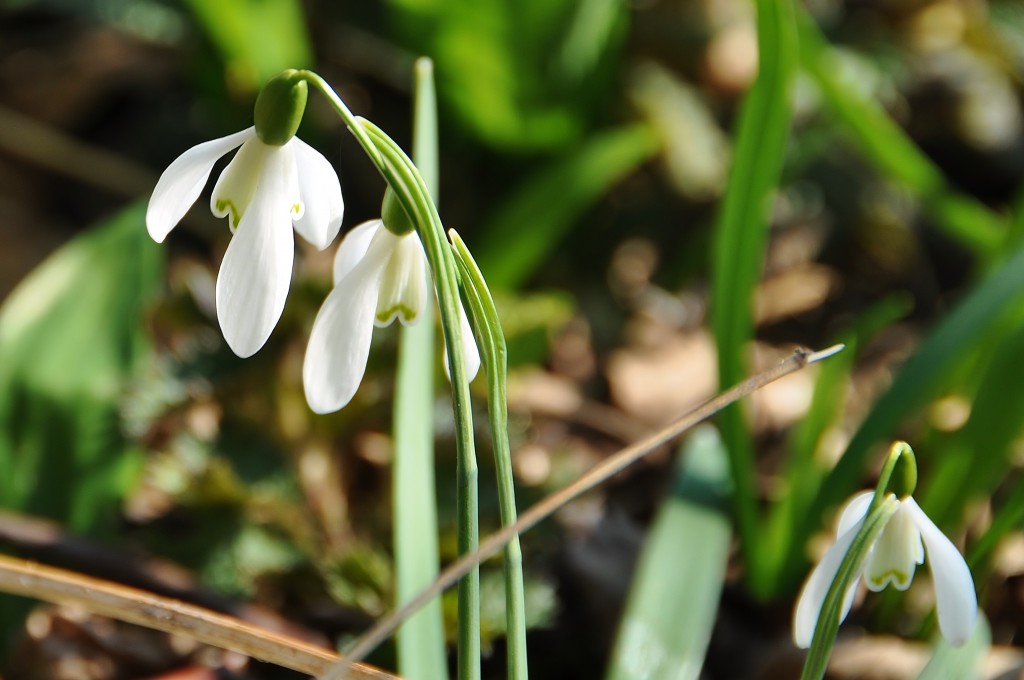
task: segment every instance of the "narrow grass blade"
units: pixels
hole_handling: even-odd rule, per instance
[[[790,446],[790,456],[783,476],[786,493],[772,510],[767,527],[768,543],[774,547],[765,564],[770,574],[770,594],[777,594],[795,586],[806,559],[802,550],[794,544],[793,528],[797,515],[805,510],[829,470],[828,458],[823,451],[829,430],[840,420],[846,408],[845,397],[859,348],[881,331],[910,311],[913,301],[908,295],[898,294],[887,298],[868,309],[837,339],[847,346],[841,355],[822,365],[816,382],[811,404],[806,415],[795,428]]]
[[[660,509],[648,535],[634,575],[632,586],[607,675],[608,680],[696,680],[699,676],[716,618],[720,595],[725,576],[732,533],[729,516],[730,477],[726,453],[717,431],[712,426],[703,426],[692,433],[680,452],[675,487]]]
[[[824,677],[841,621],[844,595],[858,577],[860,568],[871,547],[880,535],[886,524],[898,508],[898,502],[891,493],[883,499],[881,493],[883,486],[881,481],[866,515],[849,544],[826,595],[817,619],[811,643],[801,676],[801,680],[820,680]]]
[[[801,11],[799,17],[801,65],[819,87],[826,105],[866,159],[884,176],[903,184],[915,193],[944,232],[979,256],[995,255],[1009,230],[1004,220],[975,199],[955,192],[947,183],[942,173],[874,101],[867,99],[841,83],[837,75],[841,71],[834,67],[835,58],[823,36],[805,11]]]
[[[712,257],[712,323],[719,355],[719,384],[726,385],[739,381],[746,374],[745,349],[753,334],[752,293],[761,273],[767,235],[770,203],[780,176],[791,117],[790,96],[796,65],[796,31],[791,3],[787,0],[761,0],[757,3],[758,17],[759,71],[757,81],[746,97],[740,112],[733,165],[715,230]],[[735,487],[734,495],[741,546],[754,592],[763,591],[758,542],[756,497],[752,441],[741,410],[735,405],[722,413],[719,422],[729,455]]]
[[[1024,428],[1024,363],[1020,360],[1024,352],[1024,328],[1014,319],[1018,327],[977,353],[983,360],[978,368],[971,371],[971,377],[979,380],[971,401],[969,420],[960,430],[946,438],[928,485],[920,501],[923,508],[935,522],[941,525],[959,520],[966,503],[973,499],[989,497],[1015,466],[1015,442]]]
[[[1008,309],[1013,312],[1014,302],[1024,298],[1024,249],[1018,251],[963,299],[931,334],[904,366],[888,390],[875,404],[847,447],[845,453],[823,483],[813,501],[809,506],[794,513],[796,539],[801,542],[805,541],[828,506],[837,503],[856,488],[868,456],[876,443],[889,436],[901,420],[935,394],[950,378],[959,361],[1002,320]]]
[[[402,327],[400,335],[393,430],[394,442],[393,485],[396,600],[401,604],[412,598],[436,578],[439,571],[437,508],[434,468],[434,435],[433,424],[435,335],[433,306],[428,304],[417,324]],[[448,677],[442,611],[438,598],[403,623],[397,635],[399,673],[410,680],[432,680]],[[414,156],[426,184],[437,201],[437,139],[436,106],[430,60],[420,60],[416,67],[414,123]]]
[[[933,655],[916,680],[946,680],[952,678],[959,680],[973,680],[982,678],[981,664],[991,647],[991,630],[986,617],[980,613],[974,633],[961,647],[954,647],[940,638],[935,645]]]
[[[581,215],[612,187],[653,156],[660,148],[658,140],[647,126],[637,125],[604,133],[596,136],[574,154],[539,172],[511,196],[489,221],[476,248],[478,263],[492,288],[515,288],[529,278],[558,244],[578,222]]]

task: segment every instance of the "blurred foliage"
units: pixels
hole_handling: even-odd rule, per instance
[[[787,617],[748,598],[744,577],[770,602],[792,598],[809,565],[814,533],[830,528],[833,509],[854,489],[869,485],[874,458],[891,437],[908,439],[919,454],[921,504],[971,555],[996,640],[1013,639],[1024,617],[999,549],[1024,530],[1022,347],[1024,343],[1024,87],[1024,15],[1017,0],[795,4],[797,37],[782,26],[758,46],[755,2],[411,0],[356,4],[262,0],[164,2],[21,0],[0,9],[0,105],[157,172],[188,146],[249,124],[255,88],[280,68],[310,65],[326,76],[351,106],[404,142],[409,138],[411,55],[431,55],[438,77],[442,218],[461,233],[497,292],[510,352],[512,444],[522,506],[578,474],[618,446],[711,392],[717,360],[728,382],[798,346],[847,342],[846,352],[718,423],[724,441],[750,447],[746,457],[733,455],[762,530],[745,532],[762,561],[728,565],[722,620],[758,618],[739,643],[752,650],[781,645]],[[377,332],[365,381],[352,403],[337,415],[313,417],[303,402],[299,368],[310,323],[330,284],[330,258],[300,241],[289,304],[267,347],[244,363],[227,351],[216,328],[212,284],[230,231],[209,217],[204,197],[163,247],[148,241],[140,207],[63,177],[89,177],[56,147],[38,143],[30,161],[5,152],[23,129],[0,129],[0,290],[9,291],[0,313],[0,506],[57,520],[67,531],[111,549],[157,554],[186,567],[208,589],[259,602],[342,640],[392,603],[390,441],[397,332]],[[669,492],[670,463],[657,457],[523,538],[534,677],[601,676],[643,531]],[[301,133],[338,167],[347,206],[345,229],[379,213],[382,183],[322,103],[313,98]],[[454,553],[454,447],[438,349],[431,364],[439,394],[433,408],[442,560]],[[483,565],[485,645],[499,645],[503,624],[500,564]],[[909,597],[906,613],[871,602],[861,621],[904,633],[927,614]],[[708,660],[722,677],[753,677],[760,654],[716,656],[714,640]],[[481,444],[482,527],[497,525],[489,452]],[[759,60],[765,87],[751,90]]]
[[[133,488],[142,459],[138,445],[125,437],[119,422],[124,385],[144,363],[150,349],[143,311],[153,302],[163,280],[163,253],[139,228],[144,206],[134,205],[106,224],[100,224],[54,253],[8,297],[0,311],[0,470],[0,494],[5,507],[60,520],[72,530],[85,533],[109,534],[117,523],[120,502]]]
[[[204,31],[215,45],[223,61],[224,77],[235,92],[256,93],[263,84],[279,72],[288,68],[305,68],[312,65],[312,50],[305,26],[306,21],[300,0],[220,0],[216,3],[202,0],[188,0],[187,5]]]
[[[581,137],[588,121],[612,88],[611,74],[626,27],[625,3],[620,0],[582,0],[578,2],[550,2],[546,0],[523,0],[513,3],[502,0],[483,0],[464,4],[433,0],[390,0],[390,20],[396,36],[409,51],[431,57],[437,66],[439,92],[468,130],[484,142],[512,152],[539,151],[560,148]]]

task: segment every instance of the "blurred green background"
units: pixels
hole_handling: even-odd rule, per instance
[[[210,188],[164,245],[152,244],[143,225],[144,203],[161,170],[188,146],[247,127],[259,85],[285,67],[311,67],[330,81],[355,113],[371,119],[409,148],[411,65],[419,54],[434,59],[439,98],[442,219],[464,237],[497,295],[510,347],[511,432],[520,508],[563,485],[600,459],[714,393],[720,376],[770,366],[796,347],[848,342],[845,354],[756,394],[742,413],[719,423],[727,447],[750,447],[749,498],[759,530],[742,535],[715,577],[725,594],[713,618],[706,677],[793,677],[788,621],[794,596],[840,501],[871,480],[888,438],[905,437],[919,454],[922,505],[968,553],[997,644],[1019,643],[1024,406],[1024,8],[1014,0],[819,0],[795,6],[791,41],[762,42],[762,62],[788,84],[772,99],[789,134],[776,145],[736,144],[741,104],[759,69],[755,5],[744,0],[475,0],[394,0],[365,3],[276,0],[10,0],[0,8],[0,545],[7,552],[170,594],[296,631],[329,645],[348,639],[391,606],[389,459],[396,332],[376,332],[367,376],[353,403],[334,416],[313,416],[302,399],[301,364],[308,328],[330,286],[330,256],[297,239],[297,264],[287,307],[267,346],[249,361],[237,360],[220,337],[213,306],[215,271],[231,234],[206,208]],[[532,675],[537,678],[598,677],[604,672],[641,543],[662,499],[672,497],[672,458],[663,450],[524,538]],[[12,678],[159,677],[176,669],[214,667],[244,678],[292,677],[281,670],[180,646],[65,611],[0,597],[1,666]],[[313,94],[299,134],[336,165],[346,202],[345,229],[378,215],[384,184],[322,100]],[[439,392],[436,408],[442,558],[454,558],[454,447],[447,397]],[[501,565],[489,561],[483,568],[485,677],[503,677]],[[853,618],[874,631],[919,634],[928,600],[871,599]],[[490,453],[481,442],[483,531],[498,525]],[[729,185],[731,173],[763,179],[768,203]],[[734,334],[712,316],[734,313],[752,332]],[[789,49],[796,60],[792,73],[763,57]],[[749,115],[750,136],[776,123]],[[671,539],[702,549],[699,535]],[[722,216],[727,186],[736,211]],[[61,657],[85,663],[62,672]],[[390,648],[372,660],[390,667]]]

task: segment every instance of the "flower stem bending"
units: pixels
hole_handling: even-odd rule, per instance
[[[824,676],[842,617],[844,600],[850,587],[860,575],[861,566],[869,551],[889,521],[899,508],[899,503],[893,494],[887,494],[883,499],[877,490],[869,511],[847,552],[829,588],[817,620],[811,645],[800,680],[820,680]]]
[[[977,617],[977,600],[970,571],[957,549],[923,512],[911,496],[917,484],[916,458],[909,444],[898,440],[891,447],[875,490],[859,494],[848,502],[840,518],[836,542],[825,554],[808,579],[798,600],[794,620],[794,640],[799,647],[811,646],[801,678],[805,680],[818,680],[824,676],[840,623],[848,613],[857,584],[862,574],[869,589],[879,591],[892,583],[899,591],[908,589],[916,567],[928,557],[932,571],[940,629],[950,645],[962,645],[972,633]]]
[[[461,326],[456,265],[439,216],[424,181],[414,164],[395,142],[371,122],[355,117],[322,76],[304,70],[301,76],[325,96],[367,153],[414,222],[428,258],[436,287],[450,370],[457,443],[458,547],[460,555],[472,553],[479,543],[478,514],[478,477],[467,370],[462,350]],[[458,582],[458,667],[460,680],[477,680],[480,676],[479,569],[474,569]],[[341,677],[330,669],[323,677],[327,679]]]

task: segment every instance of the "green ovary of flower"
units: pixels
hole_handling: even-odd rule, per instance
[[[269,81],[260,91],[254,109],[254,121],[257,134],[265,144],[273,146],[282,146],[291,140],[296,134],[305,109],[308,93],[308,87],[306,81],[298,77],[299,72],[295,70],[286,70]]]

